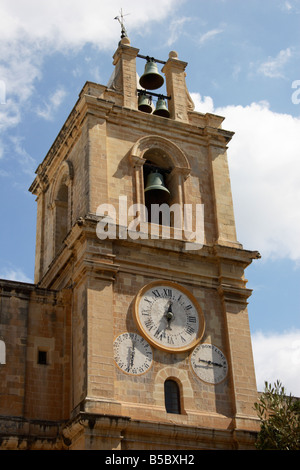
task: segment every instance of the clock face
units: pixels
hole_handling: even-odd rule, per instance
[[[212,344],[205,344],[198,345],[194,350],[191,356],[191,365],[193,369],[197,376],[205,382],[211,384],[217,384],[224,380],[227,375],[228,370],[228,366],[226,358],[222,351]]]
[[[115,362],[122,371],[128,374],[137,375],[143,374],[149,370],[152,364],[153,357],[152,348],[143,337],[135,333],[123,333],[116,338],[114,342],[114,354]]]
[[[153,346],[172,352],[180,352],[188,350],[195,346],[200,340],[204,331],[204,317],[202,311],[195,298],[185,288],[174,283],[165,281],[161,282],[156,281],[144,287],[139,293],[135,301],[134,312],[135,319],[141,332]]]

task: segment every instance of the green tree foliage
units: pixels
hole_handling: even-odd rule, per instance
[[[256,442],[256,448],[260,450],[300,450],[300,400],[285,394],[285,390],[280,381],[278,381],[273,386],[265,381],[265,390],[261,395],[258,402],[254,405],[261,423],[261,427]]]

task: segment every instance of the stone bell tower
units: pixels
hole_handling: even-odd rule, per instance
[[[147,56],[142,56],[125,35],[121,40],[113,57],[114,73],[108,86],[87,82],[63,127],[37,172],[30,189],[37,199],[37,219],[35,284],[41,292],[58,293],[67,307],[59,329],[47,332],[47,352],[50,363],[43,380],[50,381],[49,369],[63,368],[62,381],[55,397],[64,401],[63,414],[57,418],[48,411],[44,416],[48,421],[57,421],[59,429],[56,446],[71,449],[244,449],[253,447],[257,422],[253,408],[257,395],[247,309],[247,303],[251,292],[246,286],[244,270],[259,253],[245,250],[237,240],[226,151],[233,134],[222,128],[224,117],[196,112],[185,82],[187,64],[173,51],[165,61],[154,59],[152,65],[161,63],[166,91],[145,89],[137,79],[136,61],[151,62]],[[169,221],[149,218],[154,203],[172,208]],[[65,330],[64,349],[57,351],[56,335]],[[196,207],[200,207],[201,224],[196,226]],[[156,176],[155,189],[149,182],[149,174]],[[191,221],[187,231],[183,230],[182,222]],[[192,217],[185,217],[187,207]],[[150,202],[146,192],[152,192]]]

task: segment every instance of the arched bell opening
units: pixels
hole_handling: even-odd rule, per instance
[[[145,205],[147,209],[148,213],[148,222],[155,222],[161,225],[167,223],[162,216],[162,212],[159,212],[159,220],[155,220],[154,212],[155,208],[153,205],[157,205],[160,206],[164,204],[170,206],[171,194],[165,182],[166,180],[166,171],[152,164],[151,162],[147,161],[144,166],[144,189]]]
[[[146,152],[144,157],[146,161],[143,166],[144,194],[144,199],[148,214],[148,222],[155,223],[162,225],[172,225],[172,221],[166,220],[163,216],[162,211],[156,212],[158,206],[165,204],[169,207],[172,203],[172,192],[169,187],[168,177],[172,170],[170,163],[166,154],[159,149],[151,149]]]
[[[161,91],[158,95],[151,90],[156,90],[160,88],[164,85],[165,81],[164,77],[161,74],[158,69],[157,63],[157,59],[152,58],[138,54],[139,57],[147,60],[143,74],[138,81],[138,85],[142,88],[138,88],[138,110],[150,114],[166,118],[170,118],[170,113],[168,108],[167,101],[172,97],[164,96]],[[153,97],[156,97],[156,104],[153,103]],[[159,60],[159,62],[165,64],[165,62]]]
[[[184,183],[190,172],[190,168],[189,163],[185,155],[177,145],[165,138],[154,135],[149,135],[138,140],[131,150],[129,157],[131,163],[134,169],[133,175],[136,194],[136,203],[146,207],[147,211],[143,220],[154,225],[157,223],[166,227],[171,227],[171,236],[175,236],[175,228],[176,230],[176,238],[181,237],[177,229],[181,230],[183,221],[183,209],[185,202],[185,192]],[[161,206],[165,203],[169,208],[168,219],[168,223],[164,223],[163,216],[159,214],[159,221],[152,220],[151,215],[151,205],[157,205]],[[149,189],[151,183],[150,175],[152,171],[157,172],[161,175],[160,182],[169,192],[162,189],[158,192],[153,190],[152,195]],[[156,181],[158,181],[156,174]]]

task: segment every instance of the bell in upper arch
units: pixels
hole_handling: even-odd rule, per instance
[[[168,118],[170,117],[170,113],[166,105],[166,103],[164,99],[162,98],[158,98],[156,108],[153,114],[156,115]]]
[[[154,203],[158,202],[161,203],[165,202],[169,199],[170,192],[167,188],[164,183],[164,178],[162,174],[157,171],[153,172],[153,171],[147,176],[147,183],[144,192],[148,203]]]
[[[163,76],[159,74],[156,62],[154,60],[150,59],[146,62],[144,73],[141,77],[140,80],[140,84],[142,88],[150,90],[154,90],[159,88],[164,84],[164,80]]]
[[[138,109],[143,112],[148,113],[152,113],[153,110],[152,105],[152,97],[143,93],[142,92],[139,96],[138,103]]]

